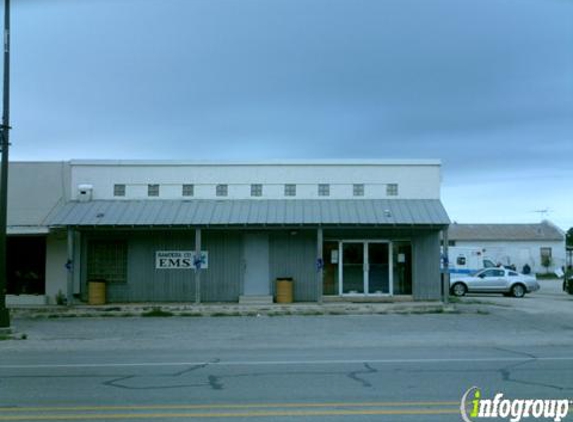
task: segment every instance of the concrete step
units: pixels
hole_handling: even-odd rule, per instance
[[[260,295],[256,296],[240,296],[239,299],[239,304],[254,305],[261,305],[272,304],[273,302],[273,296],[267,295]]]

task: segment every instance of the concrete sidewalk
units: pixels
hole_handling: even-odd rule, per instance
[[[174,303],[161,304],[153,303],[125,304],[112,304],[97,306],[82,305],[64,306],[26,306],[10,307],[12,317],[25,318],[106,317],[149,316],[187,316],[191,317],[249,316],[316,315],[358,315],[391,314],[455,313],[455,306],[433,301],[381,303],[353,303],[343,302],[318,304],[314,303],[270,304],[260,305],[250,304],[222,303],[204,304]]]

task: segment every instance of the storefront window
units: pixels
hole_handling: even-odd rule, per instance
[[[412,295],[412,250],[410,242],[393,242],[393,272],[394,294],[397,295]]]

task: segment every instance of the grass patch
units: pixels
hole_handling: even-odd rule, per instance
[[[490,313],[489,311],[480,309],[477,309],[476,314],[481,315],[489,315]]]
[[[421,309],[415,309],[408,312],[408,314],[441,314],[445,313],[444,308],[439,307],[441,308]]]
[[[538,273],[537,272],[536,277],[538,280],[555,280],[562,281],[562,278],[557,277],[557,275],[553,273]]]
[[[140,315],[143,317],[171,317],[175,315],[172,312],[166,311],[162,309],[157,307],[150,310],[151,311],[144,312]]]
[[[241,316],[241,313],[239,312],[215,312],[209,315],[212,317],[236,317]]]

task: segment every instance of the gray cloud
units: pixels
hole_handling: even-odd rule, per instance
[[[444,159],[445,182],[520,176],[525,170],[539,175],[568,170],[572,151],[573,115],[573,55],[569,54],[573,39],[573,2],[534,0],[387,0],[270,0],[95,0],[90,2],[25,0],[13,5],[13,158],[18,159],[56,159],[80,157],[255,159],[260,158],[428,157]]]

